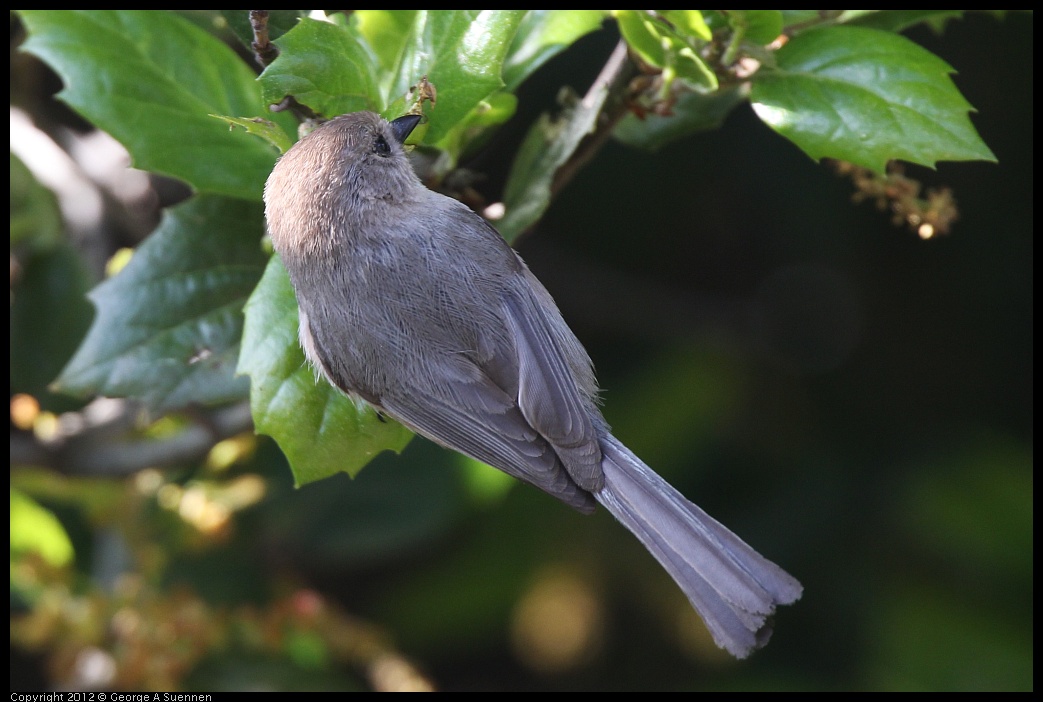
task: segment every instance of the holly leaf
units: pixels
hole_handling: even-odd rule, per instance
[[[500,68],[525,10],[399,11],[369,10],[355,12],[347,24],[305,19],[277,42],[282,54],[261,76],[266,101],[278,102],[287,94],[328,117],[359,110],[370,109],[393,119],[405,109],[404,97],[425,75],[437,91],[437,107],[430,111],[425,143],[448,150],[460,142],[459,132],[473,123],[475,113],[504,86]]]
[[[266,68],[260,79],[265,102],[269,104],[279,103],[288,94],[318,113],[331,118],[344,113],[365,110],[383,111],[384,102],[375,77],[380,74],[377,58],[365,40],[352,25],[305,18],[276,42],[280,52],[279,57]]]
[[[557,119],[553,119],[546,113],[540,117],[530,130],[518,151],[508,177],[504,195],[505,216],[496,226],[508,242],[512,241],[540,218],[550,204],[554,175],[576,150],[583,138],[594,130],[598,116],[608,95],[607,86],[603,85],[590,98],[580,101],[574,94],[567,94],[567,103]]]
[[[209,115],[215,118],[226,122],[230,128],[239,127],[244,128],[246,132],[263,139],[277,148],[280,153],[284,153],[293,145],[293,141],[279,125],[271,121],[260,118],[245,118],[221,115]]]
[[[967,114],[973,109],[956,88],[949,76],[955,70],[940,58],[899,35],[866,28],[840,26],[812,30],[799,34],[777,52],[777,69],[764,68],[755,76],[750,98],[755,112],[763,121],[817,160],[827,157],[848,161],[882,173],[890,159],[899,159],[932,167],[938,160],[996,160],[977,133]]]
[[[239,130],[231,132],[209,114],[253,116],[266,113],[253,72],[226,44],[171,12],[130,10],[20,10],[20,14],[30,35],[20,49],[38,56],[57,72],[65,85],[58,97],[98,127],[112,135],[128,149],[136,167],[167,174],[185,180],[198,191],[259,200],[266,179],[278,154],[271,146]]]
[[[157,230],[140,246],[124,269],[94,289],[88,296],[98,310],[88,335],[53,385],[54,390],[82,397],[96,395],[140,397],[159,413],[195,403],[210,404],[245,398],[248,387],[244,379],[233,377],[243,325],[242,307],[262,274],[265,259],[257,236],[263,229],[261,204],[213,196],[195,198],[167,212]]]
[[[521,21],[503,65],[503,77],[508,91],[513,91],[529,76],[552,57],[570,46],[581,37],[600,28],[608,13],[600,10],[529,10]]]
[[[680,94],[669,115],[646,114],[642,119],[631,113],[626,114],[616,126],[612,136],[627,145],[654,151],[672,142],[695,133],[718,128],[737,105],[746,100],[747,94],[740,86],[733,86],[710,93],[686,92]]]
[[[886,10],[866,11],[862,14],[855,15],[855,11],[846,11],[840,19],[850,25],[877,29],[894,32],[898,32],[924,22],[939,32],[947,21],[961,18],[965,11],[951,10],[933,9],[935,10]]]
[[[505,85],[501,75],[503,62],[524,14],[525,10],[480,10],[436,11],[420,10],[411,15],[411,22],[395,44],[398,54],[390,58],[393,78],[387,85],[388,104],[403,96],[425,74],[438,91],[437,107],[429,112],[430,124],[424,142],[440,148],[448,148],[458,139],[452,131],[466,126],[473,111]]]
[[[664,83],[668,85],[676,78],[684,79],[691,88],[703,92],[715,91],[718,86],[717,78],[713,71],[702,59],[695,50],[697,45],[702,43],[697,34],[691,35],[679,32],[672,26],[657,17],[650,16],[645,11],[629,10],[614,11],[621,34],[631,49],[647,64],[662,70]],[[692,31],[690,23],[684,26],[685,32]]]
[[[297,486],[304,485],[343,470],[354,477],[377,454],[385,450],[400,452],[412,437],[412,433],[397,422],[380,417],[370,407],[361,407],[316,375],[306,362],[298,341],[298,312],[294,292],[288,275],[278,256],[273,256],[246,307],[242,348],[237,371],[250,376],[251,408],[257,432],[273,437],[289,460]]]
[[[782,12],[778,10],[733,10],[728,13],[729,24],[735,29],[742,32],[745,40],[760,45],[766,45],[776,39],[782,32],[784,21]]]

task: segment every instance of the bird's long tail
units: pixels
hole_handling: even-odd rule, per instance
[[[771,617],[777,605],[789,604],[800,598],[803,588],[797,580],[758,553],[725,527],[685,498],[613,436],[602,439],[604,486],[594,497],[639,539],[676,581],[703,619],[717,644],[740,659],[767,643],[772,633]]]

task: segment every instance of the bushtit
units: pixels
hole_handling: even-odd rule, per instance
[[[330,383],[432,441],[496,467],[589,514],[599,502],[641,541],[676,581],[702,617],[717,644],[740,659],[768,642],[775,605],[792,603],[802,595],[801,584],[677,492],[612,435],[596,404],[597,388],[590,359],[561,316],[549,293],[493,228],[462,203],[427,189],[414,173],[402,144],[421,118],[412,114],[389,122],[369,111],[338,116],[303,138],[277,162],[264,191],[268,232],[292,280],[299,305],[299,337],[307,358]]]

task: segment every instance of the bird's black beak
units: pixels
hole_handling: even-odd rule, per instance
[[[421,115],[410,114],[398,118],[390,122],[391,127],[395,137],[399,143],[404,143],[407,138],[424,117]]]

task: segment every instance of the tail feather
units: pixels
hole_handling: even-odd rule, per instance
[[[768,643],[772,631],[770,618],[777,605],[789,604],[800,598],[803,588],[797,580],[759,554],[729,530],[686,499],[614,437],[602,439],[605,485],[594,497],[639,539],[676,581],[703,619],[717,644],[740,659]]]

